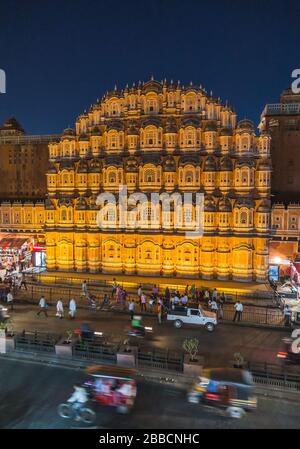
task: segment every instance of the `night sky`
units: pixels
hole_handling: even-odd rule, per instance
[[[80,1],[31,0],[13,1],[0,0],[0,68],[6,70],[7,82],[7,94],[0,94],[0,125],[7,118],[13,115],[19,120],[28,133],[36,134],[59,133],[69,125],[73,126],[76,117],[116,84],[121,88],[141,80],[147,80],[153,75],[155,79],[180,80],[182,84],[188,84],[191,80],[196,84],[201,84],[210,92],[233,105],[240,118],[248,117],[258,124],[261,111],[266,103],[277,102],[281,91],[291,84],[291,71],[300,67],[300,0],[264,0],[232,1],[168,0]]]

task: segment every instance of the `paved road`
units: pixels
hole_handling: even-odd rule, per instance
[[[177,329],[170,323],[158,324],[155,317],[144,317],[144,325],[153,326],[154,332],[152,338],[144,341],[138,340],[141,344],[155,347],[181,350],[184,339],[188,337],[197,337],[200,341],[200,352],[205,358],[205,363],[210,366],[227,365],[235,352],[241,352],[247,360],[273,363],[277,363],[276,353],[283,348],[281,339],[289,333],[284,330],[271,330],[260,328],[240,327],[233,324],[219,324],[214,332],[210,333],[201,328],[190,326]],[[25,305],[16,305],[15,310],[12,314],[14,329],[19,332],[24,329],[33,331],[35,330],[48,331],[64,335],[67,330],[78,328],[82,322],[87,322],[93,330],[101,331],[115,339],[126,339],[125,329],[129,326],[129,315],[110,312],[97,312],[81,309],[78,312],[76,320],[72,321],[67,318],[61,320],[56,317],[54,307],[49,308],[49,315],[48,319],[44,315],[36,316],[37,307]]]
[[[100,429],[184,429],[245,428],[300,428],[300,402],[259,396],[258,400],[259,404],[257,412],[249,414],[242,420],[233,420],[226,418],[214,409],[210,409],[186,403],[184,390],[176,387],[152,383],[140,383],[138,387],[138,395],[135,407],[129,416],[117,415],[113,408],[97,406],[97,420],[95,426]],[[78,427],[82,425],[59,418],[56,411],[58,404],[64,401],[71,394],[73,383],[84,379],[84,373],[80,371],[25,362],[1,360],[0,369],[1,386],[0,393],[0,428],[27,429],[52,428],[69,428]]]

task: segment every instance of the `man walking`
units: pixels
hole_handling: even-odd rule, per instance
[[[7,295],[7,304],[10,305],[12,311],[14,310],[13,303],[13,299],[14,301],[13,295],[11,291],[9,291]]]
[[[71,319],[74,319],[76,314],[76,302],[73,298],[70,300],[69,307],[69,314]]]
[[[218,312],[218,308],[216,300],[213,297],[213,299],[210,306],[211,308],[211,310],[212,312],[217,314]]]
[[[161,324],[162,322],[162,306],[161,302],[158,302],[157,309],[158,323]]]
[[[235,312],[233,320],[235,322],[237,318],[237,321],[240,321],[241,319],[242,314],[243,310],[243,304],[238,300],[234,306],[235,310]]]
[[[133,299],[131,299],[129,305],[130,320],[132,321],[134,314],[135,304]]]
[[[39,303],[39,307],[40,309],[37,313],[38,317],[42,311],[44,313],[46,317],[48,317],[47,312],[47,310],[48,306],[44,297],[43,295],[40,299]]]
[[[82,283],[82,296],[88,296],[88,292],[87,283],[85,279]]]
[[[224,311],[225,297],[224,293],[222,293],[219,300],[220,302],[220,317],[218,318],[223,319],[224,317]]]
[[[63,318],[64,314],[63,303],[61,299],[60,298],[57,302],[56,309],[57,311],[56,316],[57,316],[61,319]]]
[[[141,311],[145,311],[146,313],[146,297],[144,293],[142,293],[140,300],[141,307]]]
[[[284,324],[286,327],[290,327],[291,319],[291,311],[289,306],[287,305],[284,306],[284,312],[283,310],[284,316]]]

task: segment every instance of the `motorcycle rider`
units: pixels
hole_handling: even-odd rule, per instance
[[[145,329],[143,325],[142,324],[142,317],[140,316],[135,315],[132,320],[131,323],[132,331],[142,335],[146,334],[145,333]]]

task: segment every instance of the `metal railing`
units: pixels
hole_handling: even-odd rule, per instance
[[[137,356],[137,365],[140,367],[149,367],[155,369],[160,369],[173,370],[179,372],[183,372],[183,354],[174,351],[154,349],[152,348],[139,348]]]
[[[42,332],[37,332],[25,331],[16,335],[15,340],[17,350],[26,350],[32,352],[39,352],[43,351],[48,352],[55,352],[55,344],[59,341],[60,337],[59,335],[50,333]]]
[[[288,370],[286,367],[278,365],[267,363],[247,362],[247,368],[252,374],[253,379],[256,384],[264,385],[269,386],[281,388],[283,387],[287,389],[292,390],[300,391],[300,374],[298,374]]]
[[[120,346],[119,344],[104,344],[102,339],[93,338],[89,339],[84,338],[80,341],[76,342],[73,347],[73,356],[82,358],[87,359],[96,359],[100,361],[108,362],[113,363],[117,363],[117,353]]]

